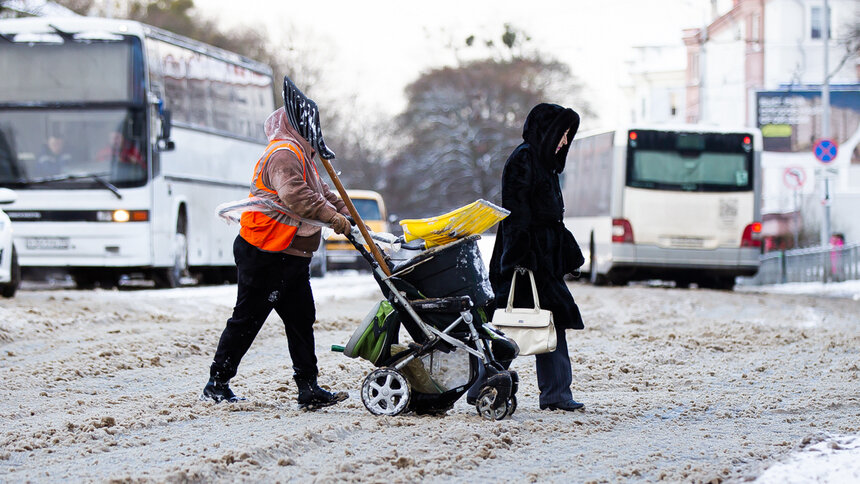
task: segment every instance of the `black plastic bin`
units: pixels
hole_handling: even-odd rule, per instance
[[[480,235],[473,235],[442,246],[434,247],[394,267],[393,272],[400,273],[399,277],[414,286],[424,297],[431,298],[468,295],[476,307],[486,306],[494,297],[488,278],[488,274],[477,245]]]

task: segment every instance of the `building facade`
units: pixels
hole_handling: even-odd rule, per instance
[[[633,123],[684,123],[686,118],[686,65],[684,44],[679,43],[675,45],[638,46],[631,49],[630,56],[626,62],[627,80],[620,85],[626,99],[626,112],[622,112],[620,118]]]
[[[760,127],[764,138],[763,169],[765,234],[789,239],[785,227],[804,232],[800,245],[811,245],[825,238],[825,205],[831,208],[831,232],[842,232],[851,242],[860,240],[860,172],[860,66],[858,54],[858,23],[860,19],[860,3],[855,0],[829,0],[829,15],[825,14],[824,0],[735,0],[706,27],[685,30],[683,38],[687,53],[686,84],[686,118],[688,122]],[[814,157],[813,148],[822,137],[822,85],[825,79],[824,40],[829,17],[830,28],[827,51],[830,94],[830,137],[840,146],[836,159],[825,165]],[[767,223],[771,220],[800,220],[797,224]]]

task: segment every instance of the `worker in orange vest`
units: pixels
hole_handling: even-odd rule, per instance
[[[229,388],[229,380],[236,375],[238,366],[273,308],[284,323],[297,386],[299,407],[311,410],[336,404],[349,396],[344,392],[332,393],[319,387],[317,383],[318,369],[314,346],[315,305],[310,285],[309,267],[312,254],[320,245],[321,236],[319,227],[302,222],[280,211],[245,211],[241,218],[241,229],[232,246],[238,271],[238,292],[236,305],[220,338],[210,370],[210,378],[203,391],[203,397],[217,402],[242,400]],[[252,178],[250,196],[271,200],[286,207],[298,217],[329,223],[336,233],[347,234],[351,226],[345,205],[319,176],[314,160],[315,154],[330,159],[335,155],[325,145],[320,126],[317,105],[301,93],[286,76],[284,82],[285,106],[269,116],[264,126],[269,143],[256,165]]]

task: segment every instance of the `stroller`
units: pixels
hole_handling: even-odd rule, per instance
[[[392,416],[410,410],[418,414],[444,414],[478,380],[479,362],[483,365],[485,380],[475,404],[478,414],[485,419],[500,420],[515,413],[517,403],[518,375],[506,369],[519,352],[517,345],[488,324],[489,306],[494,298],[477,244],[480,235],[473,235],[427,249],[421,240],[400,244],[400,249],[384,256],[392,275],[386,276],[370,253],[352,234],[349,240],[373,268],[373,274],[386,299],[376,304],[344,347],[332,347],[350,357],[363,357],[379,368],[366,375],[361,388],[362,401],[371,414]],[[401,325],[413,340],[402,344],[399,337]]]

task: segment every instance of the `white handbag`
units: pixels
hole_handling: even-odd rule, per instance
[[[515,341],[519,347],[519,355],[531,355],[551,352],[555,350],[557,345],[557,338],[551,310],[540,310],[538,294],[534,276],[531,270],[519,269],[514,272],[506,308],[502,309],[496,309],[493,314],[492,324],[499,329],[509,338]],[[528,272],[531,282],[534,304],[534,308],[514,308],[513,304],[517,274]]]

